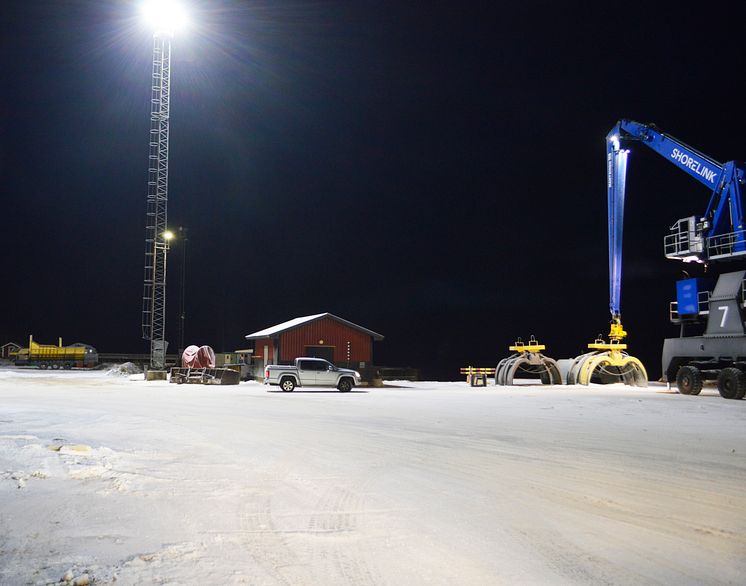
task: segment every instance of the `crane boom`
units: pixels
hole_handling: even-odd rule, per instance
[[[612,139],[614,135],[620,140],[638,140],[708,187],[715,190],[719,183],[725,166],[670,135],[659,131],[653,124],[645,124],[623,119],[618,122],[609,134]]]
[[[744,179],[746,175],[744,165],[733,161],[723,164],[667,134],[660,131],[653,125],[623,119],[618,121],[607,135],[607,177],[609,253],[610,307],[613,323],[620,323],[620,310],[623,224],[628,150],[621,146],[628,141],[641,142],[701,183],[711,189],[712,193],[704,215],[680,219],[673,226],[664,243],[666,257],[686,261],[706,262],[717,259],[731,259],[746,255],[746,240],[744,212]]]
[[[609,307],[612,317],[607,342],[599,335],[588,347],[590,351],[577,356],[571,363],[567,373],[567,384],[605,383],[617,381],[639,386],[647,386],[647,372],[641,361],[626,352],[627,346],[623,341],[627,334],[622,325],[621,311],[622,247],[627,166],[629,150],[623,146],[632,141],[641,142],[711,190],[711,196],[704,216],[692,216],[675,221],[664,241],[665,257],[674,259],[703,262],[733,259],[746,256],[746,232],[744,228],[744,189],[746,166],[733,161],[722,164],[651,125],[623,119],[617,122],[606,137],[609,258]],[[717,296],[715,290],[710,299],[725,300],[716,308],[723,312],[717,336],[727,324],[734,332],[744,331],[740,307],[732,313],[740,330],[726,321],[731,297]],[[723,377],[730,377],[724,387],[739,385],[734,395],[746,396],[746,366],[735,381],[734,368],[725,368]],[[669,342],[669,355],[680,358],[679,351],[691,354],[691,349]],[[700,382],[704,374],[692,367],[681,376]],[[733,363],[746,364],[746,341],[743,353],[732,353]],[[695,306],[699,304],[699,290],[690,282],[682,291],[690,295],[696,289]],[[664,371],[669,380],[678,363],[671,368],[664,355]],[[743,280],[746,271],[732,274],[726,281]],[[683,296],[684,302],[691,304],[690,298]],[[726,283],[720,289],[730,291]],[[726,344],[728,352],[733,349]]]
[[[620,319],[620,307],[622,256],[622,246],[624,215],[624,202],[626,186],[627,158],[629,151],[621,148],[616,134],[610,133],[607,137],[607,175],[608,219],[609,257],[610,310],[613,322],[618,323]]]

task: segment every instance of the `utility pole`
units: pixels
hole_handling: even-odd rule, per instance
[[[188,237],[188,228],[180,225],[179,230],[179,241],[182,253],[182,262],[180,280],[180,305],[179,338],[179,352],[181,353],[185,348],[184,338],[185,336],[185,321],[186,317],[185,308],[185,293],[186,271],[186,261]]]

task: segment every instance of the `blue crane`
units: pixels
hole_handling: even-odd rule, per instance
[[[676,220],[664,240],[664,253],[667,258],[708,265],[713,262],[746,259],[746,235],[744,213],[746,165],[735,161],[721,163],[660,130],[654,125],[622,119],[607,134],[607,187],[608,207],[610,310],[612,318],[608,344],[600,338],[588,347],[594,351],[576,358],[568,375],[568,382],[586,383],[615,373],[627,384],[642,384],[647,375],[641,363],[623,351],[627,346],[620,342],[626,335],[621,323],[621,303],[622,244],[628,149],[624,147],[634,141],[644,144],[711,190],[705,213]],[[711,289],[707,279],[688,278],[677,282],[677,301],[671,304],[670,318],[673,323],[681,325],[680,337],[664,339],[662,355],[663,378],[670,383],[675,380],[681,394],[699,395],[705,380],[716,380],[720,394],[727,399],[740,399],[746,396],[746,269],[721,274]],[[686,328],[702,330],[698,335],[685,335]]]
[[[641,386],[647,384],[647,372],[639,360],[627,354],[627,345],[621,342],[626,336],[621,321],[622,246],[628,150],[626,146],[632,142],[642,143],[709,188],[711,194],[705,213],[701,216],[691,216],[677,220],[664,240],[664,253],[667,258],[704,263],[719,260],[731,260],[746,256],[746,232],[744,228],[744,164],[733,161],[722,164],[651,125],[623,119],[617,122],[606,137],[609,256],[609,291],[611,324],[607,342],[600,336],[588,347],[591,351],[577,357],[572,363],[567,376],[568,383],[611,382],[621,379],[624,383]],[[738,377],[733,365],[741,362],[704,366],[714,358],[706,354],[714,346],[710,339],[706,345],[709,350],[695,351],[686,346],[688,356],[703,354],[696,363],[681,355],[685,345],[694,343],[694,338],[687,338],[685,342],[665,340],[663,364],[664,374],[670,381],[681,365],[686,367],[683,372],[688,385],[678,385],[686,390],[700,388],[703,378],[712,377],[724,369],[730,368],[727,374],[730,378],[722,385],[746,389],[746,336],[744,336],[744,351],[734,349],[731,343],[719,344],[719,351],[744,356],[743,381]],[[734,335],[745,329],[736,327],[740,310],[729,313],[734,322],[725,319],[725,305],[721,305],[723,319],[710,328],[708,335],[714,338],[723,334]],[[709,307],[703,310],[695,309],[684,318],[690,323],[705,320],[709,313]],[[695,299],[699,299],[698,283],[688,283],[689,290],[694,290]],[[728,299],[735,294],[732,286],[723,282],[723,290],[728,290]],[[707,299],[717,299],[717,291],[704,293]],[[729,281],[740,285],[739,276],[734,274]],[[676,323],[683,323],[677,313]]]
[[[620,323],[621,270],[622,266],[622,238],[628,149],[621,147],[628,141],[637,141],[647,146],[710,189],[711,195],[704,215],[684,218],[674,223],[664,241],[664,251],[667,258],[706,263],[715,260],[730,260],[746,255],[746,233],[744,229],[744,193],[743,186],[746,175],[743,163],[732,161],[722,164],[668,134],[662,132],[653,125],[622,119],[617,122],[607,136],[607,175],[609,250],[610,308],[613,323]]]

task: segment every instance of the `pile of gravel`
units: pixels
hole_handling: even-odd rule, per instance
[[[106,375],[113,376],[127,376],[135,374],[140,374],[144,371],[137,365],[131,362],[127,362],[119,365],[114,365],[106,371]]]

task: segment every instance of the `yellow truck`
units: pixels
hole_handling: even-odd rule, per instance
[[[15,366],[33,366],[43,369],[70,369],[74,367],[81,368],[92,368],[98,364],[98,353],[94,347],[83,344],[76,344],[69,346],[62,346],[62,338],[59,338],[58,345],[44,345],[33,341],[33,336],[29,336],[29,344],[27,348],[23,348],[10,355],[15,358]]]

